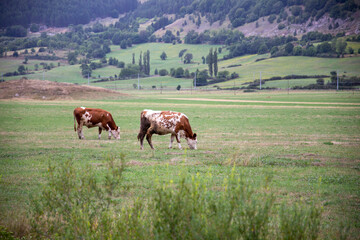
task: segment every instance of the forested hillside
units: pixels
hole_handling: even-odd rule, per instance
[[[198,12],[205,16],[211,23],[220,20],[224,21],[227,15],[233,27],[243,26],[246,23],[253,22],[262,17],[271,15],[280,22],[282,20],[287,20],[291,23],[297,24],[306,22],[310,18],[317,20],[322,17],[325,13],[329,13],[331,18],[335,19],[340,18],[344,19],[359,8],[359,4],[352,0],[263,0],[186,0],[182,1],[174,0],[149,0],[138,7],[134,13],[135,17],[142,17],[151,18],[155,16],[161,16],[162,14],[169,13],[177,14],[179,16]],[[287,7],[292,7],[289,14],[286,10]]]
[[[13,25],[21,25],[26,27],[31,23],[44,24],[50,26],[67,26],[71,24],[85,24],[97,17],[118,17],[119,13],[124,13],[133,10],[137,7],[137,0],[93,0],[89,1],[83,0],[12,0],[10,1],[0,1],[0,27],[5,27]]]

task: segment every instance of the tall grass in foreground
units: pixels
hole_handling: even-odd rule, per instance
[[[56,166],[51,165],[48,169],[47,182],[40,196],[34,200],[30,211],[32,237],[36,239],[208,239],[317,239],[320,230],[321,212],[321,207],[313,203],[308,205],[295,203],[292,207],[284,203],[280,207],[276,204],[276,198],[270,189],[268,179],[258,188],[254,188],[252,183],[239,174],[235,174],[235,168],[224,178],[221,186],[216,186],[214,179],[210,172],[203,175],[180,174],[179,180],[174,179],[166,182],[155,181],[151,196],[146,199],[135,199],[131,201],[123,202],[122,196],[126,190],[123,186],[123,177],[125,165],[123,155],[119,161],[110,157],[103,175],[96,177],[99,173],[90,166],[82,170],[76,168],[73,161],[69,160]]]

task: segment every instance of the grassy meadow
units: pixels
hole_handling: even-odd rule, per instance
[[[124,207],[131,205],[137,200],[146,203],[148,198],[152,196],[156,182],[180,184],[180,176],[186,174],[190,176],[202,176],[212,180],[208,190],[218,195],[227,175],[232,171],[235,176],[242,176],[248,185],[260,190],[259,186],[265,181],[269,180],[269,191],[276,195],[275,210],[282,205],[300,202],[307,204],[315,200],[322,208],[320,239],[337,239],[343,236],[345,229],[349,239],[357,239],[360,233],[360,179],[359,174],[360,164],[359,137],[360,95],[356,92],[309,92],[299,91],[289,94],[281,92],[239,93],[235,95],[231,92],[165,92],[161,95],[157,92],[128,91],[130,95],[113,100],[62,101],[8,100],[0,100],[0,224],[20,236],[28,234],[32,218],[28,213],[32,206],[30,199],[44,191],[50,165],[57,165],[72,159],[78,172],[86,172],[88,166],[92,166],[94,178],[103,179],[106,162],[109,157],[119,162],[123,153],[126,164],[121,187],[125,189],[117,201]],[[141,150],[137,139],[140,112],[144,109],[183,111],[188,116],[193,130],[198,136],[198,150],[189,150],[186,141],[182,139],[183,150],[179,150],[175,143],[173,149],[168,149],[170,136],[153,135],[154,152],[144,140],[145,149]],[[73,109],[80,106],[102,108],[111,112],[117,125],[121,127],[121,140],[107,140],[107,135],[104,131],[99,141],[97,128],[84,129],[85,140],[79,140],[73,126]]]

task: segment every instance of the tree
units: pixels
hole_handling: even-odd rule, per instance
[[[184,58],[184,63],[186,64],[191,63],[192,59],[193,59],[193,55],[191,53],[187,53]]]
[[[209,72],[210,75],[213,76],[213,51],[212,53],[213,49],[211,48],[210,47],[209,53],[207,57],[208,68]]]
[[[349,54],[354,54],[354,49],[351,47],[349,47],[348,50]]]
[[[20,75],[26,74],[25,73],[26,71],[24,65],[21,65],[18,67],[18,71]]]
[[[31,24],[30,29],[31,32],[38,32],[39,30],[39,25],[37,24]]]
[[[163,51],[161,55],[160,54],[160,58],[163,60],[166,60],[167,56],[165,52]]]
[[[338,38],[336,41],[336,51],[339,55],[343,55],[345,52],[346,47],[347,45],[346,41],[342,40],[344,39]]]
[[[217,76],[218,72],[218,62],[217,51],[216,48],[213,56],[214,65],[213,69],[214,67],[214,76]]]
[[[285,50],[287,54],[291,54],[293,50],[294,46],[293,44],[289,42],[289,43],[286,44],[285,49]]]
[[[69,64],[72,65],[76,64],[77,62],[77,54],[78,56],[77,52],[69,52],[67,58]]]
[[[122,49],[126,49],[127,47],[127,41],[126,40],[122,40],[120,44],[120,48]]]
[[[26,37],[27,33],[27,31],[23,26],[19,25],[15,25],[13,26],[7,27],[5,33],[6,36],[15,37]]]
[[[86,64],[82,64],[80,67],[82,71],[82,76],[85,77],[89,77],[87,76],[91,77],[92,70],[90,66]]]
[[[145,74],[150,75],[150,52],[151,51],[147,50],[146,55],[144,52],[144,60],[145,70]],[[146,58],[146,62],[145,64],[145,60]]]
[[[175,77],[178,78],[182,78],[184,75],[184,69],[182,67],[178,67],[175,71]]]
[[[258,50],[258,54],[266,54],[264,53],[268,52],[268,48],[266,44],[264,43],[262,44],[261,44]]]
[[[139,60],[139,64],[138,64],[141,72],[143,67],[142,64],[142,50],[140,53]]]
[[[165,69],[161,69],[160,71],[159,69],[159,74],[160,76],[164,76],[168,75],[168,71]]]
[[[299,46],[297,46],[293,48],[293,55],[296,56],[301,56],[302,54],[302,48]]]
[[[323,78],[320,78],[316,80],[317,84],[320,85],[324,85],[324,81],[325,82]]]
[[[176,89],[179,91],[180,91],[181,87],[181,85],[178,85]]]

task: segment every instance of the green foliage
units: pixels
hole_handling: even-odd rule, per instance
[[[166,60],[167,56],[165,52],[163,51],[161,55],[160,56],[161,60]]]
[[[285,24],[282,23],[278,25],[278,29],[281,30],[285,28],[286,27]],[[295,34],[294,34],[295,36],[297,35]]]
[[[18,71],[20,75],[21,75],[25,74],[26,69],[25,69],[24,65],[20,65],[18,68]]]
[[[6,228],[0,225],[0,239],[9,240],[16,240],[16,239],[13,235],[13,233],[8,231]]]
[[[33,32],[38,32],[39,30],[39,25],[37,24],[31,24],[30,27],[30,31]]]
[[[346,40],[345,42],[342,38],[338,38],[336,41],[336,51],[339,55],[343,55],[345,52],[346,47],[347,45]]]
[[[165,76],[169,74],[167,70],[165,69],[160,69],[159,72],[160,77],[161,76]]]
[[[13,37],[25,37],[27,36],[27,32],[26,28],[22,27],[24,26],[19,25],[15,25],[13,26],[7,27],[5,33],[6,36]]]
[[[191,62],[193,58],[193,57],[192,53],[186,53],[185,57],[184,58],[184,63],[187,64],[191,63]]]
[[[138,73],[140,73],[140,67],[138,65],[128,64],[125,68],[121,69],[121,71],[119,75],[120,78],[124,78],[133,77],[137,76]]]
[[[105,239],[109,238],[120,239],[227,239],[272,239],[279,234],[285,239],[316,239],[320,229],[321,211],[316,205],[300,208],[296,205],[289,207],[283,204],[279,214],[274,206],[275,197],[269,189],[270,180],[268,176],[259,187],[255,187],[240,174],[235,174],[235,167],[223,180],[223,184],[215,192],[212,186],[214,179],[211,173],[200,175],[182,175],[177,185],[172,178],[169,182],[157,182],[149,199],[134,199],[131,205],[122,206],[118,198],[121,198],[123,177],[125,166],[124,158],[122,154],[120,160],[109,156],[102,178],[97,178],[93,167],[88,165],[84,171],[75,167],[74,161],[68,160],[56,166],[49,165],[46,184],[41,194],[32,201],[32,235],[37,238],[72,238]]]
[[[31,212],[32,216],[32,230],[35,237],[40,238],[52,236],[60,236],[63,238],[109,238],[111,233],[108,231],[113,217],[112,211],[119,211],[116,201],[121,189],[122,175],[125,167],[124,156],[121,155],[120,161],[112,157],[107,158],[106,171],[103,181],[97,179],[93,168],[89,166],[82,170],[76,168],[73,160],[67,160],[57,166],[49,164],[47,178],[47,183],[44,187],[40,196],[33,199]]]
[[[320,227],[320,222],[322,210],[319,206],[314,205],[312,202],[310,206],[303,204],[295,204],[289,208],[288,206],[283,205],[281,206],[279,215],[280,217],[280,229],[281,239],[287,240],[294,239],[307,239],[312,240],[318,238]]]
[[[71,65],[73,65],[77,63],[77,54],[78,56],[77,52],[69,52],[67,56],[68,63]]]
[[[89,77],[91,77],[92,69],[89,65],[85,64],[83,64],[80,66],[82,75],[84,78]]]
[[[174,77],[179,78],[185,77],[184,76],[184,69],[181,67],[180,67],[175,70],[175,74]]]
[[[0,11],[0,27],[18,24],[25,26],[30,23],[41,23],[50,26],[65,27],[71,24],[77,25],[78,24],[87,24],[92,18],[103,17],[107,17],[114,14],[114,8],[120,13],[128,12],[135,9],[138,4],[136,0],[120,0],[108,1],[98,0],[89,2],[85,2],[73,0],[67,1],[56,1],[50,0],[45,2],[41,1],[24,1],[16,0],[6,3],[8,4],[1,4]],[[22,11],[18,11],[20,7]]]
[[[292,54],[293,48],[294,50],[294,45],[291,43],[287,43],[285,47],[285,49],[286,53],[291,54]]]

